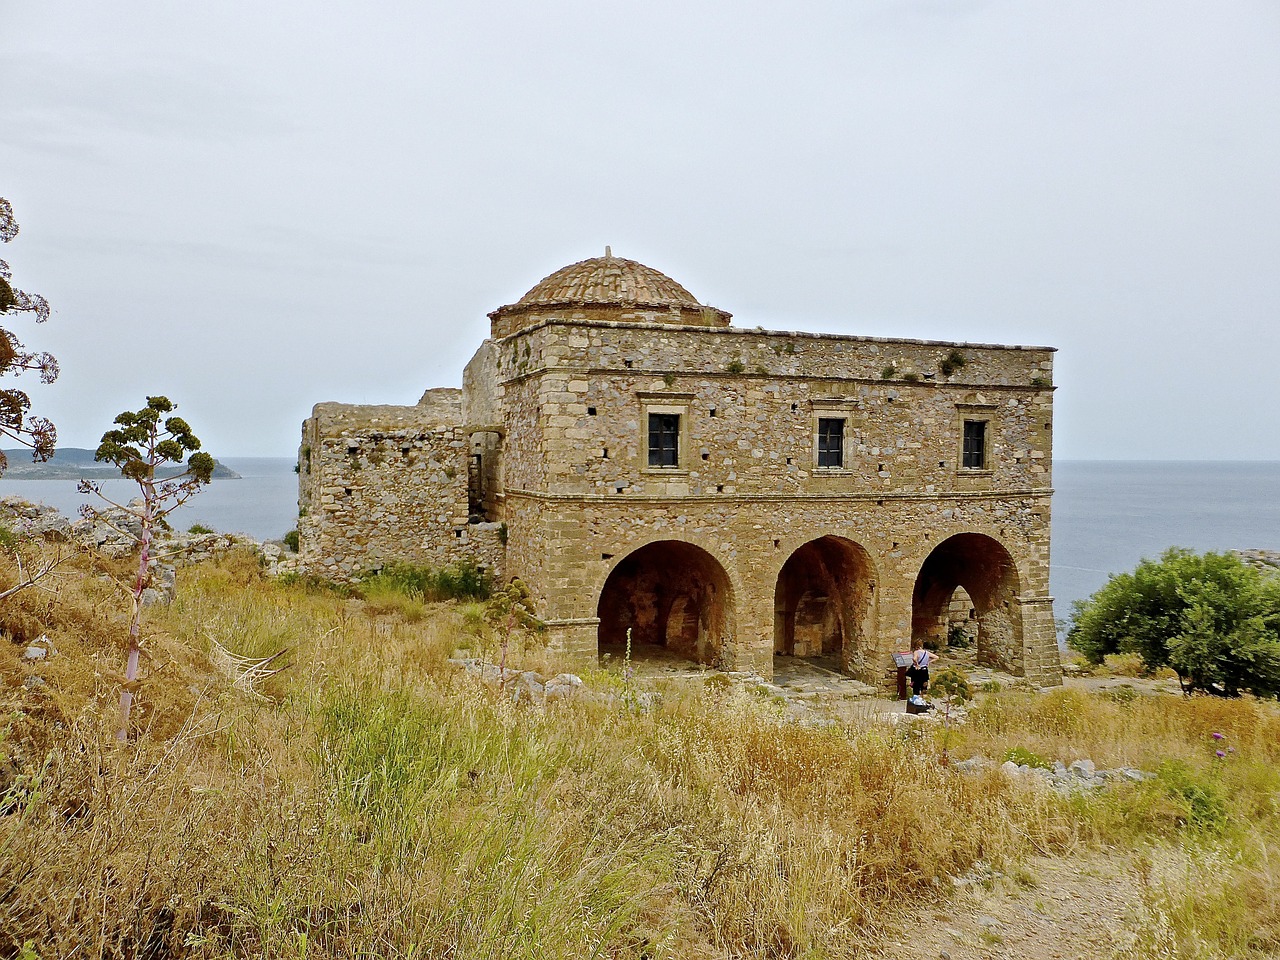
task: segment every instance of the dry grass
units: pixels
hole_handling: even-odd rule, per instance
[[[981,860],[1012,869],[1028,852],[1061,853],[1094,841],[1193,844],[1204,865],[1184,874],[1153,866],[1143,880],[1147,907],[1184,957],[1244,956],[1276,944],[1277,863],[1255,851],[1276,838],[1280,716],[1256,702],[1140,698],[1125,704],[1072,692],[989,696],[952,736],[951,755],[998,755],[1019,744],[1044,756],[1155,768],[1176,760],[1183,771],[1091,801],[1068,802],[993,774],[967,777],[940,763],[936,739],[877,725],[813,731],[786,723],[775,704],[729,684],[667,688],[660,708],[647,713],[590,701],[519,707],[446,665],[455,648],[487,645],[475,606],[356,601],[321,589],[263,582],[253,558],[240,556],[181,574],[179,600],[143,622],[152,657],[139,698],[145,717],[137,738],[121,748],[111,737],[124,620],[110,585],[85,566],[65,576],[55,601],[31,596],[4,613],[5,624],[49,632],[60,654],[38,669],[47,686],[27,690],[18,644],[1,650],[10,772],[0,791],[0,957],[15,956],[27,940],[40,957],[874,957],[876,940],[907,903],[946,895],[950,879]],[[261,685],[269,703],[241,695],[208,659],[213,641],[235,654],[258,659],[285,649],[293,667]],[[1214,829],[1193,826],[1187,814],[1201,785],[1226,804]],[[552,673],[560,666],[535,638],[520,638],[512,660]],[[1213,731],[1236,748],[1227,764],[1212,758]]]

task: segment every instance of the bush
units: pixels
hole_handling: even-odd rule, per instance
[[[199,523],[192,523],[188,529],[189,534],[198,535],[211,534],[216,532],[214,529],[206,525]]]
[[[283,541],[288,548],[295,553],[299,551],[300,536],[298,529],[293,529],[284,534]]]
[[[465,600],[487,600],[493,587],[488,571],[469,561],[462,561],[439,569],[398,562],[389,563],[380,570],[361,578],[359,590],[363,596],[396,592],[420,601],[435,602],[454,599]]]
[[[1193,829],[1211,833],[1221,833],[1226,826],[1228,817],[1225,787],[1219,780],[1207,778],[1194,772],[1188,765],[1180,761],[1165,761],[1157,772],[1157,780],[1171,798],[1182,806],[1184,813],[1180,820]]]
[[[1051,764],[1038,754],[1026,748],[1019,746],[1008,749],[1003,758],[1005,762],[1010,761],[1020,766],[1044,769],[1051,769]]]
[[[939,364],[939,371],[947,378],[967,364],[967,358],[956,349],[952,349],[948,355]]]
[[[1110,654],[1136,654],[1150,671],[1166,666],[1175,670],[1183,687],[1231,697],[1247,691],[1263,697],[1280,697],[1280,578],[1265,576],[1234,555],[1214,553],[1199,554],[1173,547],[1158,561],[1143,560],[1133,572],[1114,576],[1090,598],[1076,603],[1067,642],[1098,664]]]

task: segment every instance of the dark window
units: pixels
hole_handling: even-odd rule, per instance
[[[962,467],[969,469],[986,469],[986,435],[987,421],[979,420],[965,420],[963,424],[963,436]]]
[[[843,448],[845,419],[840,418],[819,418],[818,423],[818,438],[817,467],[843,467]]]
[[[653,467],[678,467],[678,455],[680,418],[679,414],[670,414],[650,413],[648,420],[649,434],[648,451],[648,466]]]

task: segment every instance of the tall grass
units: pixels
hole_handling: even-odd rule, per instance
[[[1169,766],[1160,778],[1069,801],[991,772],[970,776],[943,764],[933,735],[873,723],[813,730],[790,724],[775,704],[731,684],[672,685],[650,713],[585,699],[533,708],[473,682],[443,662],[463,642],[470,608],[425,603],[420,617],[305,584],[266,582],[250,557],[183,571],[177,602],[150,619],[151,670],[138,695],[150,724],[133,743],[111,741],[111,682],[93,673],[111,651],[114,622],[94,576],[67,582],[60,615],[25,610],[69,651],[50,663],[43,694],[9,683],[4,694],[13,721],[3,745],[19,772],[0,784],[0,957],[14,956],[28,940],[41,956],[228,957],[859,957],[876,955],[876,944],[909,904],[938,897],[979,860],[1010,869],[1033,852],[1051,855],[1124,840],[1163,850],[1194,850],[1204,867],[1149,869],[1142,902],[1181,957],[1243,955],[1274,940],[1276,879],[1275,844],[1279,717],[1263,704],[1144,698],[1123,704],[1069,691],[1040,696],[1012,693],[985,697],[952,735],[952,756],[1022,747],[1047,758],[1089,756],[1102,765]],[[234,693],[205,656],[213,641],[246,657],[286,651],[294,666],[268,683],[266,703]],[[1201,787],[1219,829],[1208,829],[1188,814]],[[1236,748],[1227,764],[1216,759],[1210,746],[1217,731]],[[88,639],[70,640],[98,615],[108,618]],[[1197,884],[1212,894],[1206,902],[1190,897]],[[57,704],[42,725],[38,703]]]

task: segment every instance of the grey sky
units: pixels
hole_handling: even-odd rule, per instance
[[[55,311],[48,325],[13,324],[29,346],[55,351],[64,367],[57,386],[30,385],[38,412],[56,420],[63,444],[92,447],[115,413],[154,392],[171,396],[215,455],[293,455],[301,421],[317,400],[414,403],[425,387],[459,384],[462,366],[487,333],[486,311],[513,301],[547,273],[604,249],[660,269],[743,326],[1058,346],[1056,455],[1067,458],[1280,459],[1275,369],[1280,350],[1280,5],[1273,2],[916,2],[541,4],[59,2],[0,2],[5,51],[0,63],[0,194],[13,202],[23,233],[3,250],[21,287],[47,296]]]

